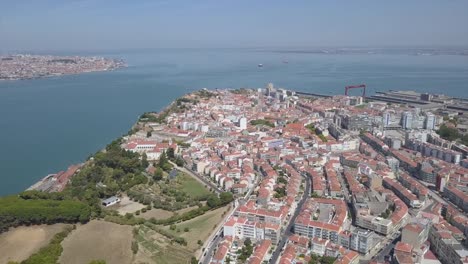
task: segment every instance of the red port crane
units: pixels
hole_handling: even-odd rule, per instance
[[[345,95],[348,95],[348,91],[351,89],[358,89],[362,88],[362,97],[365,97],[366,89],[366,85],[364,84],[360,84],[362,85],[357,85],[345,86]]]

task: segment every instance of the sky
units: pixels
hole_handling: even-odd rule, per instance
[[[154,48],[221,48],[250,47],[361,47],[415,46],[468,46],[468,0],[394,0],[390,1],[376,0],[238,0],[82,0],[0,0],[0,52],[28,50],[84,50],[108,50]]]

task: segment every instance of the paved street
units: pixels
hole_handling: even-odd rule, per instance
[[[199,262],[203,264],[209,264],[212,257],[214,251],[222,240],[223,230],[223,226],[226,221],[237,209],[239,205],[240,205],[237,198],[234,202],[234,205],[230,212],[224,217],[223,221],[221,221],[216,230],[204,244],[203,247],[207,249],[200,254],[202,254],[199,259]],[[252,187],[242,199],[248,199],[252,192],[257,186],[259,182],[259,177],[257,177]],[[197,175],[192,172],[195,176]]]
[[[303,175],[305,174],[300,174],[305,178],[305,190],[303,195],[301,199],[298,204],[294,213],[290,219],[288,224],[284,232],[279,241],[278,245],[276,249],[273,253],[271,257],[269,262],[270,264],[274,264],[278,261],[280,254],[288,239],[288,238],[292,233],[292,228],[294,224],[295,220],[299,214],[303,205],[306,200],[306,199],[310,197],[310,193],[311,187],[310,177]]]
[[[385,256],[390,255],[390,252],[394,249],[395,245],[401,238],[402,237],[398,234],[392,239],[394,240],[384,240],[389,242],[388,243],[379,253],[378,253],[371,259],[379,261],[384,261]]]

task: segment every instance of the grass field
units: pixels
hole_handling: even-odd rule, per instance
[[[136,256],[134,263],[141,263],[145,262],[148,263],[169,264],[188,263],[193,255],[193,253],[185,247],[175,243],[171,244],[167,238],[148,227],[144,225],[140,226],[138,234],[136,238],[139,244],[139,250]]]
[[[20,262],[26,259],[41,248],[47,245],[53,236],[64,229],[65,224],[55,224],[53,225],[43,225],[24,227],[20,227],[12,229],[11,230],[0,235],[0,263],[6,263],[9,261],[15,261]]]
[[[100,259],[104,260],[109,264],[127,264],[132,262],[133,254],[131,251],[131,243],[133,239],[132,228],[131,226],[120,225],[103,221],[93,220],[86,224],[79,227],[75,230],[62,242],[63,252],[59,260],[60,263],[67,264],[79,264],[88,263],[92,260]]]
[[[223,207],[212,211],[210,211],[203,215],[176,225],[180,232],[172,231],[173,234],[180,236],[186,239],[188,244],[187,247],[194,252],[201,247],[197,244],[198,240],[205,241],[210,235],[214,230],[217,225],[221,222],[223,213],[227,211],[229,207]],[[184,228],[189,228],[189,232],[184,232]],[[170,230],[168,225],[164,229]]]
[[[158,233],[153,229],[145,225],[141,225],[136,239],[139,244],[139,251],[135,259],[135,263],[146,263],[170,264],[189,263],[192,256],[197,256],[196,252],[202,247],[196,243],[200,240],[205,241],[215,229],[215,225],[219,224],[222,218],[223,213],[227,211],[229,207],[225,207],[210,211],[203,215],[185,222],[176,225],[180,232],[175,231],[169,231],[175,235],[186,239],[188,243],[187,246],[183,246],[176,243],[171,244],[169,239]],[[169,230],[169,226],[158,226],[158,227]],[[189,232],[184,232],[185,227],[189,227]]]
[[[181,185],[183,191],[184,191],[189,195],[193,197],[198,197],[206,195],[210,193],[202,184],[195,179],[190,176],[183,173],[179,173],[178,177],[178,181]]]

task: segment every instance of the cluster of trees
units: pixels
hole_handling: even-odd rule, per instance
[[[239,260],[243,263],[252,255],[253,251],[253,246],[251,241],[248,237],[244,242],[244,247],[240,248],[237,253],[239,254],[238,259]]]
[[[256,120],[252,120],[251,119],[250,124],[255,126],[258,125],[262,125],[272,127],[276,126],[274,124],[274,123],[268,120],[262,119],[258,119]]]
[[[121,148],[121,139],[117,139],[107,146],[105,150],[97,153],[79,173],[72,178],[71,184],[68,185],[64,192],[66,196],[78,199],[86,203],[92,207],[93,216],[101,216],[100,199],[106,198],[121,192],[126,192],[135,185],[148,183],[148,178],[142,173],[148,165],[148,161],[146,160],[146,156],[141,157],[138,153],[127,151]]]
[[[286,188],[284,187],[278,187],[273,190],[276,192],[274,196],[276,198],[281,198],[286,196]]]
[[[27,259],[21,262],[21,264],[33,264],[54,263],[58,263],[58,260],[63,250],[61,243],[74,229],[74,226],[68,226],[61,232],[56,234],[48,245],[42,248],[36,253],[32,255]],[[13,261],[9,263],[14,263]]]
[[[328,141],[326,137],[316,128],[315,127],[313,124],[308,124],[306,127],[312,134],[316,134],[323,142],[327,142]]]
[[[163,152],[159,158],[159,160],[157,164],[157,167],[161,168],[164,171],[169,172],[173,167],[169,161],[168,157],[166,153],[167,152]],[[173,149],[172,152],[173,154]]]
[[[283,176],[281,176],[281,173],[280,175],[277,179],[277,183],[287,184],[288,183],[287,179]]]
[[[185,97],[181,97],[180,99],[179,97],[176,101],[177,106],[180,106],[185,103],[190,103],[194,105],[198,104],[199,102],[199,100],[195,99],[193,99]]]
[[[35,191],[28,191],[16,196],[9,196],[0,198],[0,233],[6,231],[11,227],[22,225],[65,223],[74,223],[79,222],[86,223],[90,218],[91,214],[91,210],[89,206],[81,202],[68,199],[60,195],[54,194],[42,193]]]
[[[234,200],[233,195],[231,192],[222,192],[219,196],[212,194],[208,197],[207,201],[207,205],[212,209],[218,208],[228,204]]]
[[[159,114],[151,112],[147,112],[147,113],[142,114],[139,119],[139,122],[143,122],[158,123],[164,123],[165,121],[165,117],[168,115],[163,113],[165,112]]]
[[[167,158],[173,162],[176,163],[177,166],[181,167],[183,166],[185,162],[184,161],[181,157],[177,157],[175,156],[175,152],[174,148],[169,148],[167,151]]]
[[[328,256],[320,256],[313,254],[312,253],[311,258],[308,264],[333,264],[335,262],[336,258]]]
[[[466,135],[464,135],[460,134],[456,128],[449,127],[444,124],[443,124],[437,132],[441,137],[447,140],[454,141],[458,139],[460,139],[463,145],[468,145],[468,134]]]
[[[209,91],[205,89],[203,89],[199,91],[195,94],[198,95],[199,97],[206,98],[210,98],[216,96],[216,94]]]
[[[232,193],[228,192],[223,192],[218,196],[214,194],[210,194],[207,200],[207,206],[198,206],[200,207],[189,211],[182,214],[177,214],[170,217],[166,219],[159,219],[159,220],[152,218],[150,222],[157,225],[170,225],[175,223],[182,222],[189,220],[202,215],[206,212],[228,204],[234,200]]]
[[[249,94],[251,90],[249,89],[244,88],[241,88],[237,89],[231,90],[231,93],[236,94]]]
[[[310,124],[306,125],[306,127],[312,134],[316,134],[316,129],[314,125],[313,124]]]

